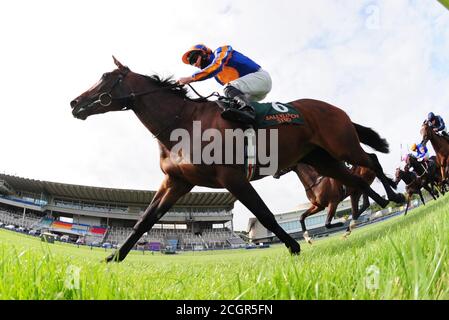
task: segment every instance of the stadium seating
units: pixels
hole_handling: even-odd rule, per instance
[[[41,220],[41,217],[35,216],[31,214],[27,213],[23,217],[23,213],[16,212],[8,210],[2,209],[0,209],[0,222],[4,223],[6,225],[13,225],[17,227],[22,227],[28,229],[30,229]]]
[[[173,246],[173,241],[176,241],[178,250],[193,250],[199,247],[206,249],[220,249],[241,247],[246,244],[243,240],[227,228],[213,229],[204,229],[201,234],[195,234],[186,229],[159,229],[155,228],[143,235],[140,242],[156,243],[160,243],[164,246],[169,245]],[[108,236],[104,240],[108,242],[119,245],[125,241],[128,235],[132,232],[132,228],[116,227],[111,227],[108,232]]]

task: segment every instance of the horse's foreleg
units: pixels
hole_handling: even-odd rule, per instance
[[[406,216],[408,212],[408,210],[412,196],[412,194],[411,193],[407,193],[407,198],[406,200],[407,202],[405,211],[404,216]]]
[[[423,188],[432,196],[435,201],[436,199],[436,198],[434,194],[434,189],[427,184],[423,185]]]
[[[307,228],[306,230],[305,219],[308,217],[324,209],[323,207],[312,204],[312,206],[306,211],[301,215],[300,220],[301,227],[303,232],[303,236],[306,241],[310,244],[312,244],[312,240],[308,233]]]
[[[265,228],[274,233],[286,246],[292,254],[300,254],[300,245],[279,225],[274,216],[252,186],[240,172],[232,171],[233,172],[226,171],[218,178],[223,187],[228,190],[247,208],[252,212]]]
[[[424,206],[425,204],[425,203],[423,195],[421,191],[421,188],[420,190],[419,188],[418,193],[423,204]]]
[[[359,211],[359,215],[357,216],[359,216],[369,208],[370,204],[369,198],[364,192],[363,195],[363,201],[362,206]]]
[[[148,207],[145,212],[133,228],[132,232],[118,250],[106,258],[106,262],[117,261],[123,261],[127,255],[144,233],[150,230],[155,223],[175,204],[178,199],[190,191],[194,186],[181,180],[171,178],[166,176],[161,186],[154,197],[151,203]]]

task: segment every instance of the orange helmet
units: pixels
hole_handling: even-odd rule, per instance
[[[413,151],[416,151],[417,150],[417,146],[415,142],[411,147],[412,152]]]
[[[186,64],[190,64],[189,58],[192,52],[201,52],[206,54],[209,55],[212,53],[212,50],[204,45],[202,44],[197,44],[192,47],[186,52],[184,53],[182,57],[182,61]]]

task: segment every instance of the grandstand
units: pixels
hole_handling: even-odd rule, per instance
[[[133,227],[155,195],[155,191],[133,190],[96,187],[76,185],[36,180],[3,174],[0,174],[0,222],[29,230],[49,231],[58,235],[68,235],[72,241],[82,240],[82,243],[95,244],[107,243],[120,246],[130,233]],[[180,199],[176,204],[153,228],[142,237],[137,247],[153,250],[161,250],[167,246],[174,247],[179,250],[196,250],[229,248],[245,246],[245,242],[234,233],[232,221],[235,198],[227,192],[191,192]]]

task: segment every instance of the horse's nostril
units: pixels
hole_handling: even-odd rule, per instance
[[[78,101],[79,100],[74,99],[76,100],[71,101],[70,104],[72,108],[73,108],[77,105]]]

